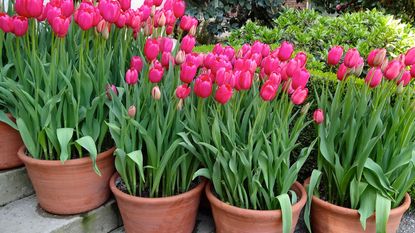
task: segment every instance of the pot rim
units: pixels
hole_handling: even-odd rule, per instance
[[[166,197],[159,197],[153,198],[134,196],[128,194],[123,192],[116,187],[115,182],[116,178],[120,177],[119,176],[118,172],[115,172],[112,176],[110,180],[110,188],[114,195],[118,198],[120,198],[126,201],[142,204],[155,204],[159,205],[168,204],[177,201],[190,198],[196,195],[205,187],[206,182],[207,181],[203,179],[197,186],[186,192],[177,195]]]
[[[258,217],[281,217],[282,215],[281,210],[260,210],[246,209],[230,205],[224,202],[219,199],[211,192],[212,186],[209,182],[205,189],[208,200],[209,199],[210,203],[218,208],[223,209],[227,212],[236,215],[254,215]],[[307,195],[305,189],[300,183],[296,181],[292,186],[298,189],[298,190],[301,195],[300,199],[292,206],[292,212],[299,211],[302,209],[305,204],[307,199]]]
[[[318,197],[314,195],[312,197],[312,202],[327,210],[331,212],[335,212],[339,213],[343,215],[359,215],[358,210],[340,206],[331,203],[327,201],[323,200]],[[398,215],[398,214],[406,212],[409,208],[410,207],[411,199],[410,195],[406,192],[405,197],[403,203],[399,206],[395,208],[391,209],[389,216],[394,215]],[[307,178],[304,182],[304,186],[307,186],[309,183],[309,179],[311,178]],[[375,214],[371,215],[374,216]]]
[[[27,163],[33,165],[56,167],[69,166],[76,166],[91,163],[91,159],[89,156],[87,157],[66,160],[63,164],[60,160],[48,160],[36,159],[26,155],[25,151],[26,149],[25,145],[22,145],[19,149],[17,153],[18,157],[25,163]],[[97,162],[105,159],[111,156],[113,156],[113,152],[115,151],[115,147],[113,147],[109,149],[98,154],[96,160]]]

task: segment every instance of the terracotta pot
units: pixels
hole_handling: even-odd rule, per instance
[[[18,150],[23,144],[22,140],[18,131],[14,129],[8,125],[0,121],[0,170],[3,170],[18,167],[23,165],[23,162],[18,158],[17,153]],[[14,121],[14,118],[10,114],[6,114],[10,119]]]
[[[360,222],[360,216],[357,210],[341,207],[325,201],[313,195],[311,210],[311,224],[313,233],[338,233],[340,232],[345,233],[376,232],[376,224],[375,215],[374,215],[367,219],[367,224],[365,232],[363,229]],[[409,208],[411,200],[409,194],[406,194],[403,204],[400,206],[391,210],[387,226],[387,233],[394,233],[398,230],[402,216]],[[306,180],[304,184],[308,184],[308,180]]]
[[[117,173],[112,176],[110,182],[110,186],[112,191],[115,196],[122,218],[125,229],[127,233],[191,233],[194,229],[201,193],[205,185],[205,182],[200,183],[199,185],[187,192],[182,194],[169,197],[159,198],[144,198],[130,195],[121,191],[116,187],[115,182],[118,177]]]
[[[114,148],[101,153],[97,157],[97,164],[102,176],[98,176],[93,169],[91,159],[88,157],[77,159],[69,160],[62,164],[61,161],[51,161],[34,159],[25,154],[26,149],[24,146],[19,149],[18,154],[19,158],[23,161],[27,169],[29,177],[32,183],[36,193],[37,199],[41,207],[48,212],[62,215],[83,213],[96,208],[106,202],[110,195],[108,183],[111,176],[114,172],[114,158],[113,156]]]
[[[281,210],[267,210],[263,211],[257,210],[252,210],[235,207],[225,203],[220,200],[212,193],[210,183],[206,188],[206,193],[211,205],[216,228],[216,233],[277,233],[282,232],[282,215]],[[299,198],[298,202],[292,206],[292,221],[291,232],[294,232],[300,213],[306,202],[307,196],[305,190],[301,184],[297,182],[291,187],[293,191],[295,191]]]

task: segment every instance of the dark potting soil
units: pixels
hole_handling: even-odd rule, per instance
[[[120,177],[119,177],[115,180],[115,184],[118,189],[124,193],[130,195],[128,191],[127,187]],[[189,191],[191,190],[200,184],[203,181],[199,178],[196,179],[192,181],[188,190],[182,190],[177,192],[173,195],[172,196],[178,195]],[[141,191],[141,195],[137,194],[138,197],[149,198],[150,196],[150,191],[147,187],[146,189]],[[138,188],[138,184],[136,188],[137,190]]]

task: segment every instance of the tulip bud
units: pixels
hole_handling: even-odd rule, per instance
[[[209,97],[212,91],[212,82],[207,74],[202,74],[196,79],[194,87],[194,91],[197,96],[203,98],[205,98]]]
[[[179,65],[183,64],[185,61],[185,52],[181,50],[180,49],[176,55],[175,59],[175,63]]]
[[[410,66],[415,64],[415,47],[411,48],[411,49],[407,51],[405,58],[405,64],[406,66]]]
[[[377,86],[381,83],[382,79],[383,76],[382,71],[380,68],[372,67],[367,74],[366,78],[365,79],[365,83],[367,84],[372,88],[376,87]]]
[[[154,83],[158,83],[162,80],[164,72],[164,69],[160,62],[157,60],[156,59],[153,63],[152,67],[150,69],[149,74],[149,78],[150,82]]]
[[[396,60],[392,60],[387,66],[385,69],[384,73],[386,78],[390,80],[393,80],[397,78],[401,72],[402,69],[403,71],[404,66],[402,63]]]
[[[108,84],[106,87],[106,95],[109,100],[112,100],[112,96],[111,93],[115,94],[113,95],[118,95],[118,92],[116,87],[114,86],[116,85]]]
[[[181,110],[182,110],[184,104],[184,100],[182,99],[180,99],[177,105],[176,109],[180,111]]]
[[[324,120],[324,114],[322,110],[320,109],[318,109],[314,111],[313,115],[313,119],[316,124],[321,124]]]
[[[292,93],[291,97],[291,101],[296,105],[300,105],[304,102],[308,95],[308,90],[307,88],[301,89],[303,88],[298,88]]]
[[[195,25],[193,25],[190,29],[188,34],[192,36],[195,36],[197,32],[197,26]]]
[[[300,68],[304,68],[307,62],[307,55],[303,52],[300,52],[297,54],[296,55],[294,59],[298,62]]]
[[[336,47],[331,48],[328,54],[327,63],[330,65],[337,65],[340,61],[343,55],[343,47],[339,46],[334,46]]]
[[[282,61],[287,61],[290,57],[291,59],[292,54],[294,50],[294,46],[290,43],[286,42],[283,42],[280,47],[279,49],[278,58]]]
[[[341,64],[338,70],[337,75],[338,80],[342,81],[343,80],[347,77],[348,73],[348,68],[343,64]]]
[[[225,84],[220,86],[219,86],[216,92],[215,96],[215,100],[222,104],[223,105],[227,103],[231,98],[233,94],[233,92],[232,88],[229,84]]]
[[[382,65],[383,62],[386,57],[386,49],[375,49],[369,54],[368,58],[368,62],[369,66],[373,67],[377,67]]]
[[[356,77],[360,76],[363,70],[364,64],[363,58],[361,57],[360,56],[359,61],[356,66],[352,69],[352,73],[356,76],[358,76]]]
[[[110,28],[111,28],[111,24],[104,20],[101,20],[98,24],[96,28],[99,33],[101,33],[101,34],[104,39],[108,39],[109,38]]]
[[[401,78],[397,82],[398,86],[400,84],[402,84],[404,88],[406,86],[410,83],[411,79],[411,76],[410,71],[404,71],[404,73],[403,73]]]
[[[130,68],[126,73],[125,80],[127,84],[132,85],[136,84],[138,81],[138,71],[133,68]]]
[[[128,114],[131,118],[135,117],[136,113],[136,108],[133,104],[132,106],[130,106],[128,110]]]
[[[156,7],[154,4],[151,8],[150,16],[153,17],[154,17],[154,16],[156,12]]]
[[[359,64],[360,58],[361,58],[359,53],[357,49],[355,48],[351,48],[353,49],[349,49],[345,56],[344,63],[345,66],[349,68],[353,68],[357,66]]]
[[[402,94],[404,89],[404,87],[403,83],[399,83],[397,88],[396,91],[397,94]]]
[[[166,18],[164,13],[162,12],[158,20],[158,26],[162,27],[166,25]]]
[[[160,88],[158,86],[154,86],[151,92],[152,98],[155,100],[160,100],[161,96]]]

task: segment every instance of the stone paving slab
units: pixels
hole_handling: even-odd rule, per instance
[[[96,209],[86,213],[77,215],[59,216],[47,213],[38,206],[35,195],[30,196],[14,202],[0,208],[0,232],[3,233],[102,233],[109,232],[117,228],[122,224],[115,201],[111,200],[106,203],[102,206]]]
[[[23,167],[20,168],[2,171],[0,171],[0,207],[5,205],[9,203],[31,195],[34,193],[30,180],[27,175],[26,169]]]

